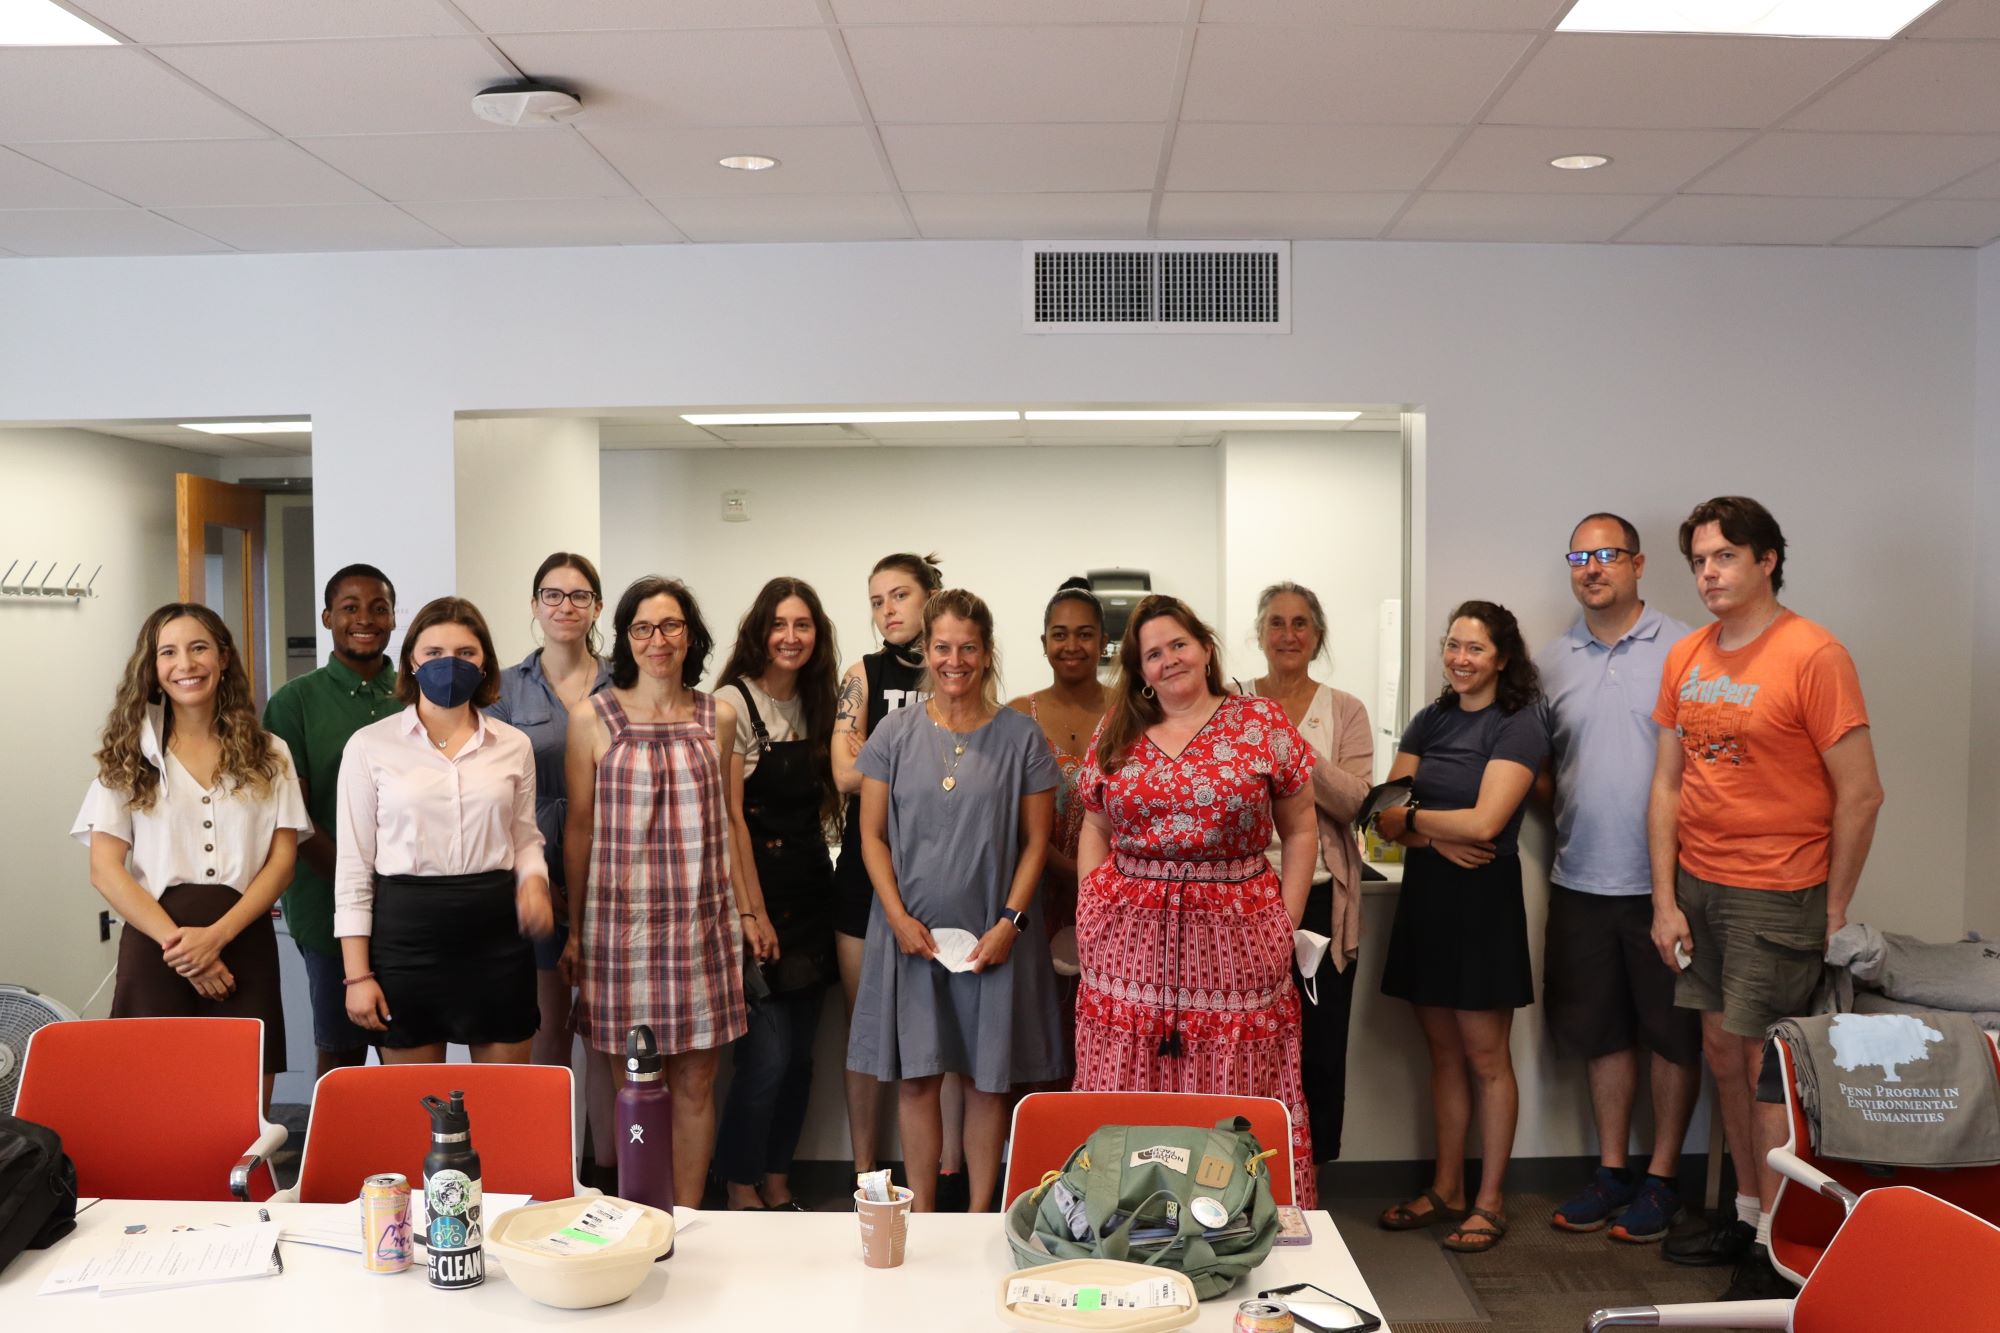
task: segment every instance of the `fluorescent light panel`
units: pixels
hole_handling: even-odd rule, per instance
[[[215,435],[232,435],[310,433],[312,426],[311,421],[270,421],[256,422],[181,423],[182,428]]]
[[[1353,421],[1363,414],[1355,410],[1326,411],[1134,410],[1130,411],[1027,411],[1024,416],[1031,421],[1121,421],[1138,422],[1207,421],[1248,422],[1305,421]]]
[[[119,44],[117,39],[48,0],[0,0],[0,47],[17,46],[74,46]]]
[[[1021,419],[1018,411],[831,411],[823,412],[733,413],[682,413],[682,420],[697,426],[817,425],[854,424],[1012,421]]]
[[[1563,32],[1719,34],[1780,37],[1882,39],[1893,37],[1938,2],[1934,0],[1579,0],[1557,27]]]

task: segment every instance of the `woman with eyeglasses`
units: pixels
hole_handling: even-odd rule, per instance
[[[1389,777],[1414,779],[1410,805],[1381,812],[1378,830],[1409,849],[1384,965],[1381,993],[1411,1002],[1428,1045],[1437,1158],[1432,1183],[1418,1198],[1391,1206],[1377,1220],[1385,1230],[1407,1230],[1446,1224],[1445,1248],[1475,1254],[1494,1248],[1507,1231],[1502,1184],[1516,1129],[1518,1090],[1509,1047],[1513,1011],[1534,1001],[1517,837],[1527,796],[1551,748],[1538,677],[1513,613],[1494,603],[1468,600],[1452,612],[1442,644],[1443,689],[1408,723]],[[1474,1105],[1472,1080],[1476,1078],[1482,1169],[1478,1194],[1468,1199],[1463,1166]]]
[[[566,855],[572,933],[563,961],[579,983],[577,1026],[596,1059],[617,1066],[632,1025],[652,1027],[673,1093],[674,1192],[680,1205],[699,1208],[715,1139],[714,1083],[719,1050],[747,1031],[742,955],[751,907],[731,879],[728,852],[733,817],[725,764],[738,721],[732,706],[695,688],[714,644],[691,591],[679,582],[648,575],[626,589],[614,613],[612,685],[571,709],[568,734]],[[769,935],[752,928],[751,941],[760,959],[769,953]]]
[[[555,934],[534,944],[540,1024],[530,1050],[532,1063],[570,1066],[573,975],[564,975],[559,965],[570,935],[562,848],[567,806],[565,766],[569,710],[610,684],[610,664],[602,657],[597,624],[602,608],[602,584],[594,564],[582,554],[558,551],[540,564],[531,583],[531,623],[542,644],[501,675],[499,700],[486,713],[523,731],[533,745],[536,787],[536,823],[544,839],[555,921]],[[593,1148],[600,1170],[613,1169],[615,1146],[610,1139],[613,1088],[608,1077],[586,1077],[586,1099],[593,1129]]]

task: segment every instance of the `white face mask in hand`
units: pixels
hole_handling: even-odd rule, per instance
[[[1295,958],[1298,970],[1305,983],[1304,987],[1308,1000],[1316,1006],[1317,1002],[1316,971],[1329,952],[1331,942],[1330,937],[1303,929],[1297,929],[1294,936],[1295,946]]]

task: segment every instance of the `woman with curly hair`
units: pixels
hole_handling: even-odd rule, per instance
[[[1381,992],[1413,1004],[1429,1048],[1437,1157],[1432,1185],[1415,1200],[1394,1205],[1378,1219],[1386,1230],[1407,1230],[1449,1222],[1445,1248],[1476,1253],[1494,1248],[1506,1231],[1502,1184],[1514,1137],[1519,1096],[1509,1046],[1513,1010],[1534,1002],[1517,840],[1527,795],[1550,750],[1537,673],[1512,612],[1494,603],[1468,600],[1453,611],[1442,646],[1444,689],[1409,722],[1389,778],[1414,778],[1411,803],[1379,816],[1380,833],[1410,848],[1385,961]],[[1479,1084],[1482,1180],[1468,1208],[1463,1163],[1473,1102],[1468,1067]]]
[[[285,1041],[272,907],[291,878],[298,840],[312,830],[286,743],[260,727],[247,677],[227,626],[204,605],[174,603],[152,612],[137,637],[96,755],[98,770],[70,834],[90,848],[90,881],[123,922],[111,1012],[113,1017],[198,1016],[256,1017],[264,1022],[265,1101],[275,1074],[284,1068]]]

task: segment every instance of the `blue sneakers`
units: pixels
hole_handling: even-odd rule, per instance
[[[1601,1166],[1596,1169],[1592,1181],[1581,1193],[1559,1206],[1551,1215],[1551,1225],[1558,1229],[1575,1232],[1590,1232],[1602,1229],[1629,1207],[1639,1193],[1639,1186],[1629,1181],[1620,1179],[1611,1168]]]
[[[1610,1237],[1614,1240],[1639,1244],[1655,1243],[1663,1239],[1681,1210],[1677,1195],[1670,1185],[1654,1177],[1648,1176],[1638,1191],[1636,1197],[1611,1230]]]

